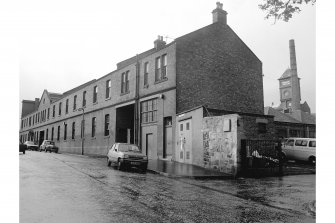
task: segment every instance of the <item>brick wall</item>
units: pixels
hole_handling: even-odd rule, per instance
[[[186,35],[177,39],[176,69],[177,77],[177,113],[179,113],[200,105],[207,105],[212,108],[223,109],[227,110],[263,114],[264,103],[263,98],[262,67],[262,63],[232,30],[229,26],[215,23]]]

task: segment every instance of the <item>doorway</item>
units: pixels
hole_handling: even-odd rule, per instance
[[[167,158],[168,156],[172,156],[172,117],[170,116],[164,118],[164,136],[163,141],[164,139],[163,150],[163,158]]]
[[[153,134],[151,133],[147,134],[146,135],[146,154],[149,160],[150,159],[155,159],[156,157],[154,153],[153,152]]]
[[[179,161],[184,163],[188,163],[191,164],[192,162],[192,124],[191,119],[186,119],[188,120],[180,121],[179,124],[179,140],[180,144],[179,155]]]
[[[40,131],[39,142],[38,146],[39,145],[40,146],[44,140],[44,131]]]
[[[116,109],[116,132],[115,141],[121,143],[130,143],[134,144],[134,103],[130,105],[124,106]]]

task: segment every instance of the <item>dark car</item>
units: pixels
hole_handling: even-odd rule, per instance
[[[25,149],[29,150],[33,150],[37,151],[39,147],[38,147],[37,143],[36,145],[33,141],[27,141],[23,144],[25,144],[27,148]]]
[[[49,140],[44,140],[40,147],[39,151],[41,152],[42,151],[48,152],[49,150],[50,154],[52,152],[58,153],[59,148],[57,147],[53,141]]]
[[[23,152],[24,155],[27,147],[27,146],[21,142],[19,142],[19,152]]]

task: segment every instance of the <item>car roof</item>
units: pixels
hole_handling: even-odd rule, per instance
[[[316,140],[316,138],[303,138],[295,137],[291,137],[289,138],[288,139],[288,140],[292,139],[297,140]]]

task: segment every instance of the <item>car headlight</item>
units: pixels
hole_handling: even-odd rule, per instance
[[[125,158],[129,158],[129,155],[125,154],[124,157]]]

